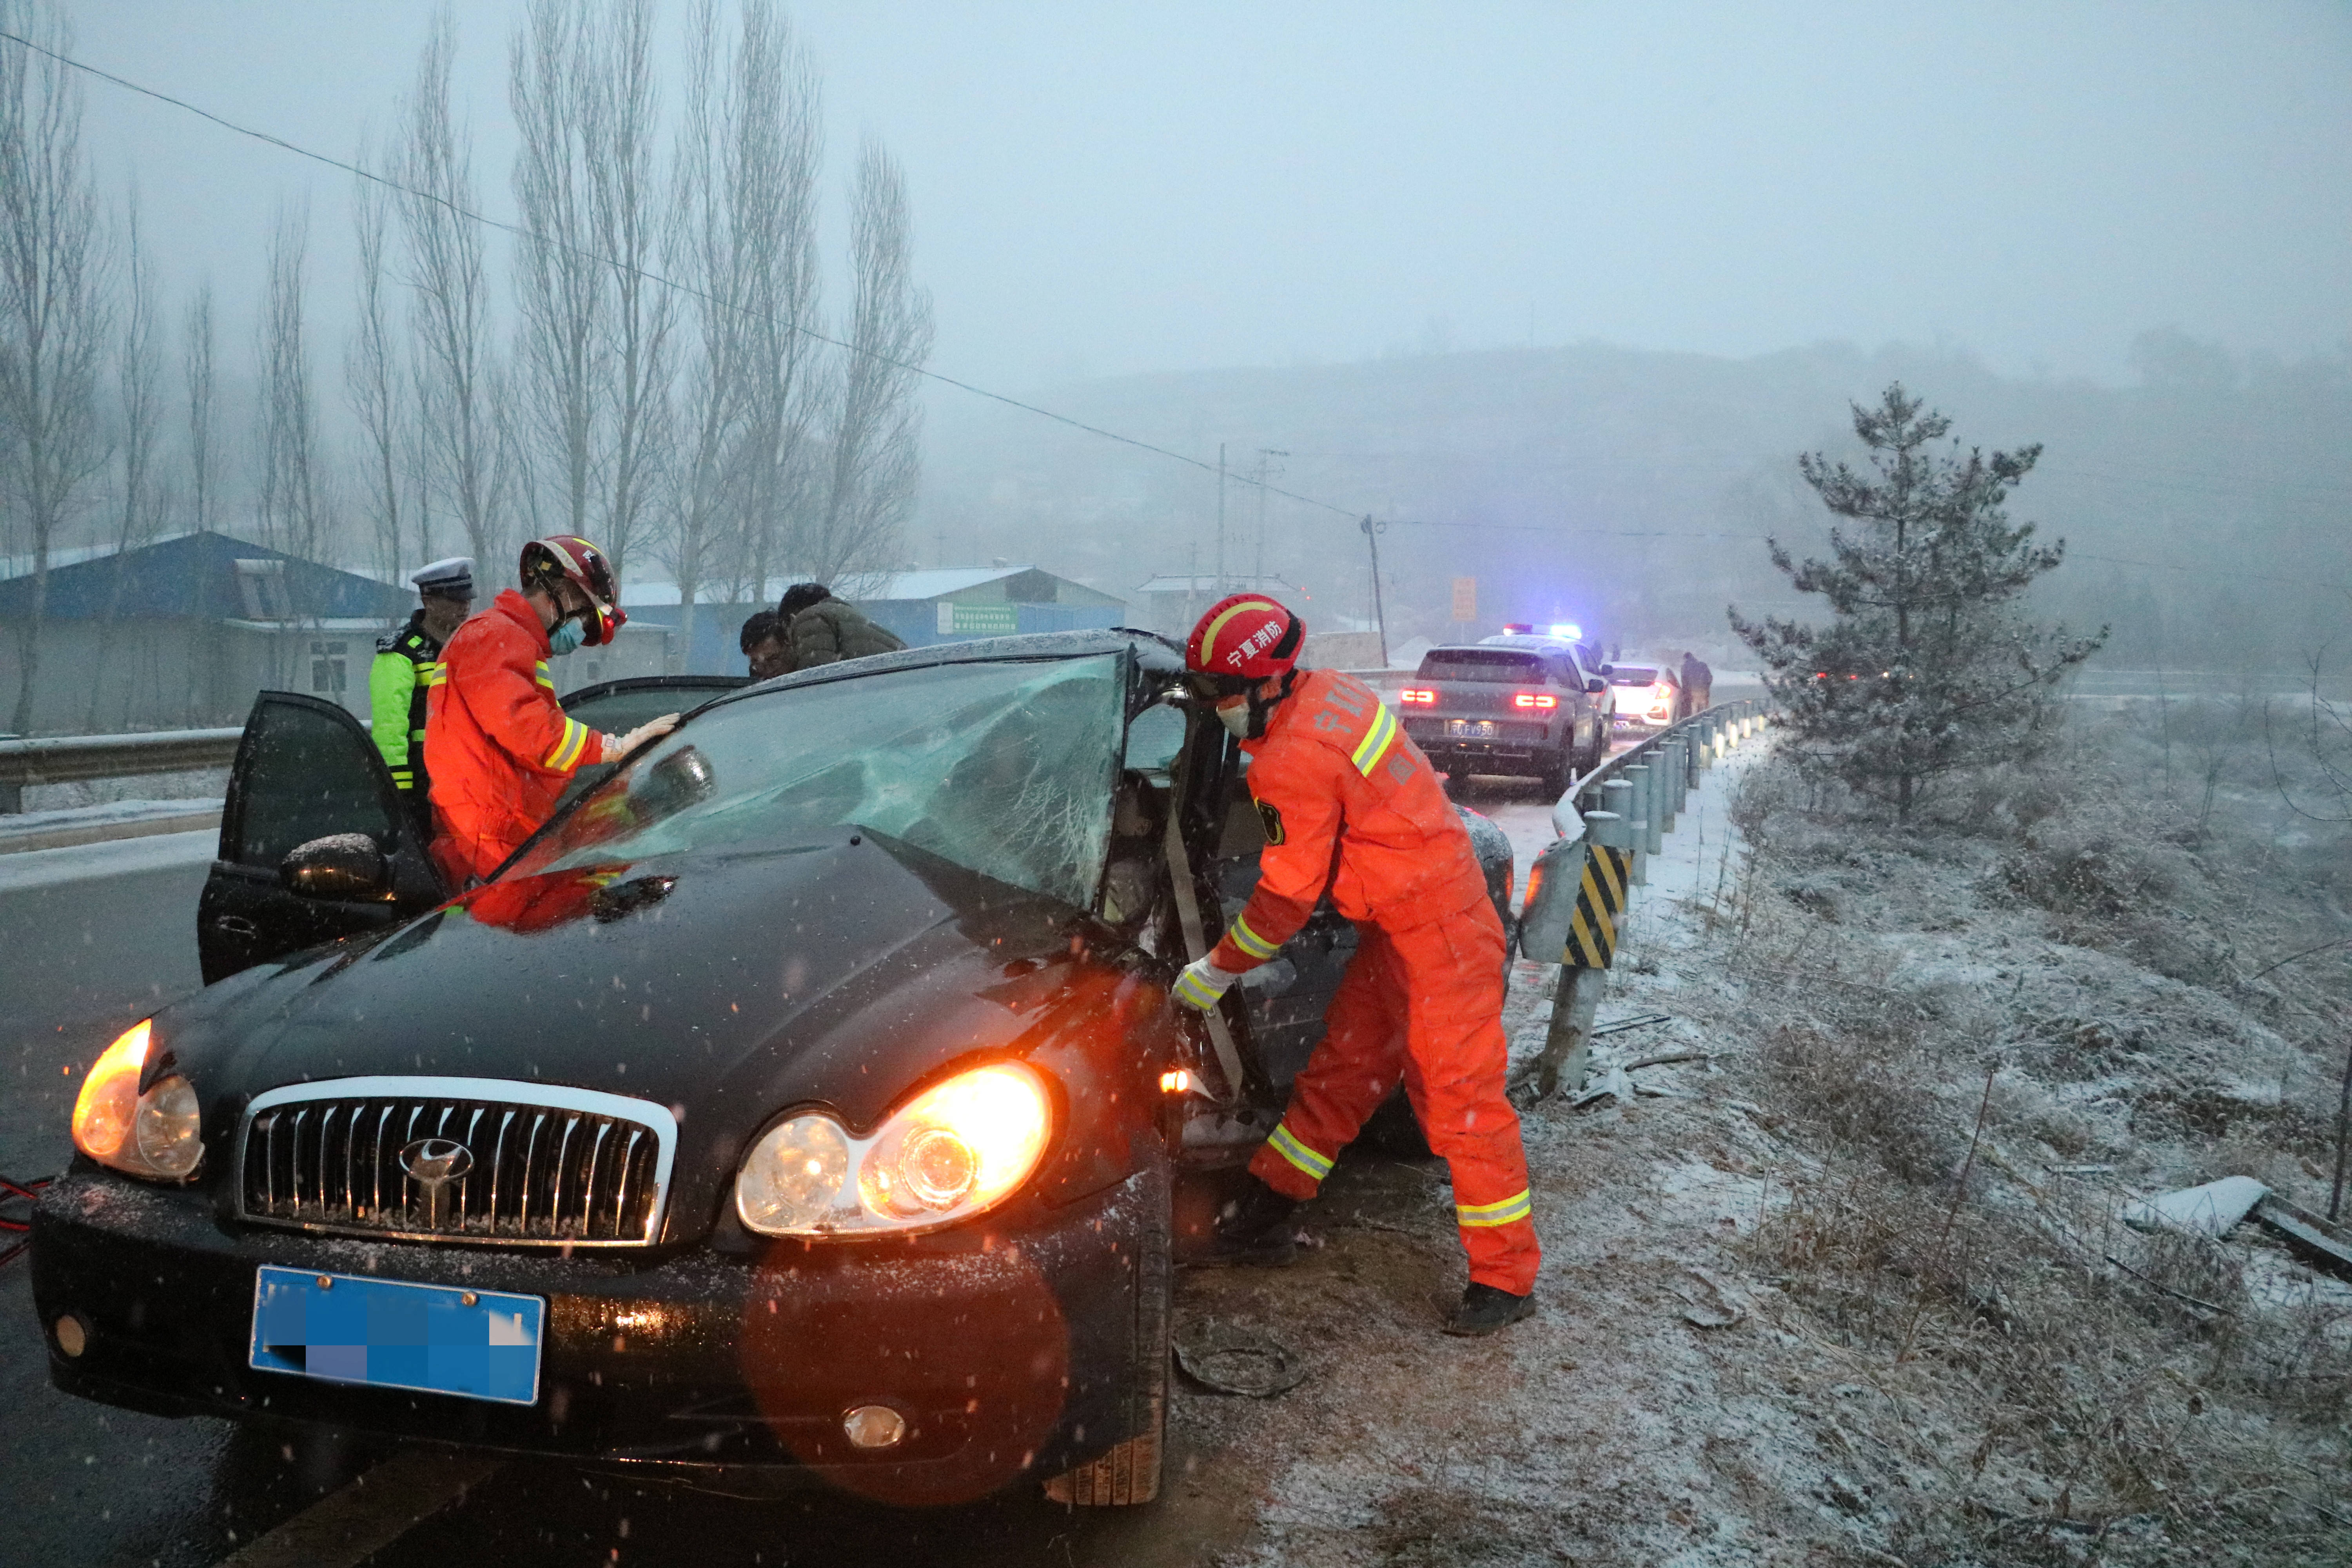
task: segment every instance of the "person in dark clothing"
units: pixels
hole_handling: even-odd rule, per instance
[[[751,680],[761,681],[786,672],[789,667],[789,653],[779,612],[772,610],[761,610],[752,615],[742,624],[738,645],[749,662]]]
[[[1695,652],[1685,650],[1682,657],[1680,676],[1685,716],[1702,711],[1711,705],[1711,668],[1697,658]]]
[[[903,649],[907,645],[892,633],[872,622],[853,605],[835,597],[826,584],[804,582],[788,588],[781,599],[777,614],[784,630],[788,670],[796,671],[844,660]]]

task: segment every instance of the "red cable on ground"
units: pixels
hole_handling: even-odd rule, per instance
[[[28,1205],[34,1202],[38,1192],[49,1184],[54,1178],[41,1178],[21,1183],[0,1175],[0,1207],[18,1199]],[[23,1236],[30,1230],[30,1218],[20,1220],[0,1214],[0,1235],[13,1234]],[[29,1237],[8,1242],[0,1247],[0,1267],[5,1267],[29,1246]]]

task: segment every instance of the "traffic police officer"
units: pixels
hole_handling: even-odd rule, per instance
[[[455,556],[430,563],[409,575],[421,601],[404,627],[380,639],[370,674],[371,734],[403,796],[424,822],[428,784],[424,749],[429,688],[440,675],[443,647],[471,612],[473,559]]]

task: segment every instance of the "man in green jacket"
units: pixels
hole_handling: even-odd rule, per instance
[[[469,614],[473,596],[473,559],[459,557],[437,561],[410,574],[409,580],[420,593],[420,605],[404,627],[379,640],[370,673],[371,734],[404,797],[421,816],[425,809],[428,784],[424,754],[427,691],[440,679],[442,648]]]
[[[782,626],[788,670],[795,671],[826,664],[901,649],[908,646],[892,633],[872,622],[850,604],[834,597],[826,584],[803,582],[787,589],[780,602],[778,615]]]

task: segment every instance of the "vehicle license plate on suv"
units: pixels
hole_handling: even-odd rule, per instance
[[[1497,733],[1496,721],[1482,720],[1448,720],[1446,723],[1446,734],[1452,738],[1495,739]]]
[[[249,1366],[330,1381],[434,1393],[520,1405],[535,1404],[546,1303],[543,1298],[291,1269],[265,1264],[257,1270]]]

